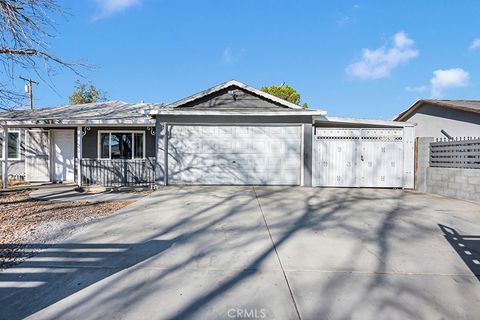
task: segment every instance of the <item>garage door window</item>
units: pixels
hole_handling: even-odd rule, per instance
[[[98,151],[101,159],[143,159],[145,154],[145,133],[141,132],[105,131],[99,132],[98,145]]]

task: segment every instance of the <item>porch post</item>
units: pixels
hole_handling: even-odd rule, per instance
[[[2,127],[3,131],[3,137],[2,153],[3,157],[2,170],[2,188],[6,190],[8,183],[8,129],[7,125]]]
[[[81,165],[81,161],[83,153],[83,131],[81,126],[77,126],[77,144],[76,148],[77,150],[77,185],[82,188],[82,182]]]
[[[168,185],[168,141],[168,124],[166,121],[163,125],[165,131],[163,139],[164,139],[163,144],[164,142],[164,169],[165,167],[164,180],[163,182],[165,187],[166,186]]]

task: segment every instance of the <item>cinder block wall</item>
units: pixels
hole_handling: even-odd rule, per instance
[[[429,147],[431,142],[434,142],[434,138],[427,137],[417,138],[417,145],[415,187],[416,191],[434,193],[454,198],[465,200],[476,201],[480,202],[480,169],[437,168],[429,166]]]
[[[480,202],[480,169],[468,169],[446,168],[427,167],[427,175],[426,192],[435,193],[459,199],[475,201]]]

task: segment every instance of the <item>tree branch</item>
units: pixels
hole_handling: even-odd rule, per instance
[[[0,54],[19,55],[35,55],[39,54],[39,51],[34,49],[16,49],[4,48],[0,48]]]
[[[72,71],[78,76],[83,77],[79,70],[93,68],[80,62],[69,63],[51,53],[47,40],[53,37],[56,33],[55,23],[51,15],[64,15],[65,13],[58,4],[58,0],[0,0],[0,64],[4,66],[0,71],[0,75],[5,74],[10,80],[8,85],[12,85],[16,75],[25,72],[34,72],[41,80],[45,82],[55,91],[51,79],[55,72],[55,67],[66,68]],[[12,97],[13,90],[8,88],[6,81],[2,80],[0,84],[0,107],[8,102],[17,103],[18,99]]]

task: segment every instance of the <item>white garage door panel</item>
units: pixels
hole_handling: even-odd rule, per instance
[[[296,185],[300,184],[301,158],[301,133],[300,126],[273,126],[269,127],[249,126],[173,126],[169,140],[169,184],[259,184]]]
[[[403,129],[317,129],[314,139],[314,186],[359,187],[403,187]]]
[[[339,141],[337,140],[334,142],[326,140],[328,141],[319,141],[317,144],[317,153],[319,156],[315,164],[316,165],[315,172],[321,172],[318,180],[318,184],[324,186],[346,186],[344,187],[355,185],[355,157],[354,155],[355,141]]]
[[[402,187],[403,181],[403,142],[401,129],[363,129],[361,136],[361,146],[359,149],[359,155],[364,160],[360,159],[357,174],[359,178],[359,185],[366,187]]]

